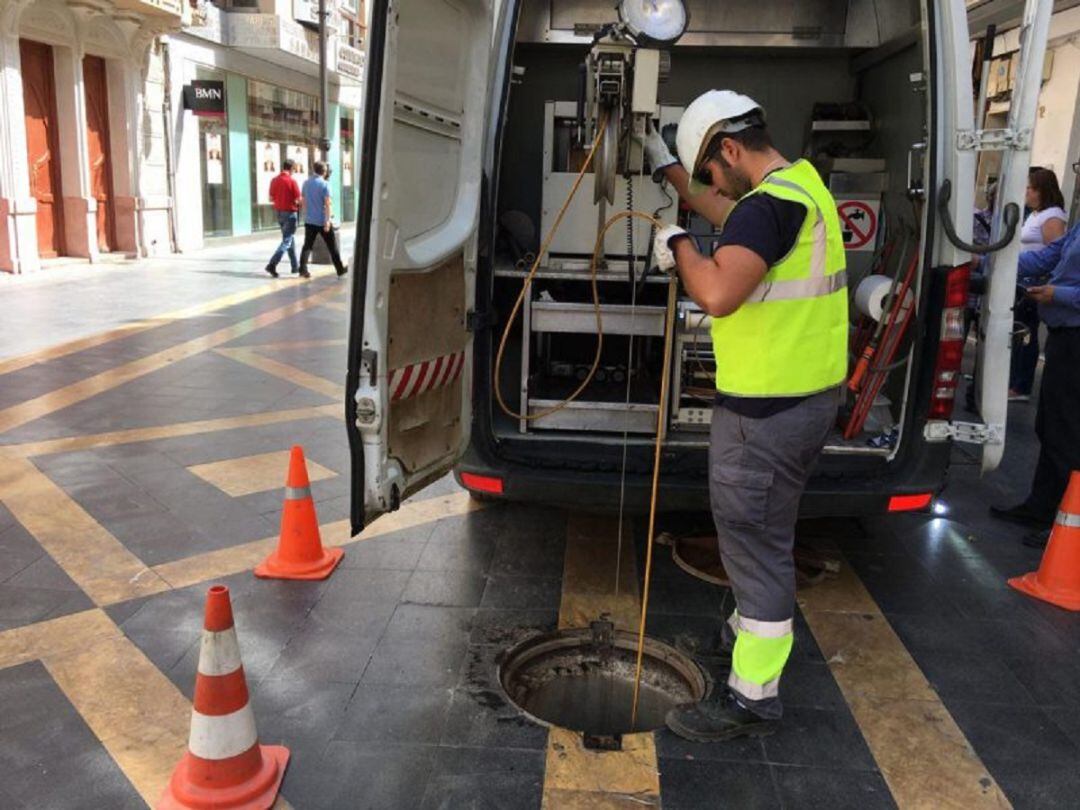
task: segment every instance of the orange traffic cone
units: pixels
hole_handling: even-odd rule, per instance
[[[303,452],[301,446],[292,446],[281,523],[281,530],[278,548],[253,570],[257,577],[287,579],[315,580],[327,578],[342,558],[345,551],[339,548],[326,549],[322,546],[321,537]]]
[[[287,747],[259,745],[235,631],[228,588],[216,584],[208,590],[202,639],[196,679],[188,751],[178,764],[157,806],[158,810],[208,810],[212,808],[226,810],[268,810],[275,802],[290,755]]]
[[[1007,580],[1009,585],[1027,594],[1071,611],[1080,611],[1080,471],[1073,470],[1038,571]]]

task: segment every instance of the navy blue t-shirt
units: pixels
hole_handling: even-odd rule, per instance
[[[730,212],[716,245],[716,249],[731,245],[738,245],[753,251],[770,267],[785,257],[794,247],[807,213],[806,207],[798,203],[780,199],[760,192],[742,200]],[[739,397],[717,393],[716,403],[737,414],[751,418],[762,418],[773,415],[793,406],[807,397]]]

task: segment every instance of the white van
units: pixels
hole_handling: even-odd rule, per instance
[[[912,265],[910,325],[892,353],[871,362],[882,382],[858,431],[839,424],[802,501],[804,515],[848,515],[926,508],[945,482],[952,440],[982,444],[984,469],[996,467],[1003,451],[1018,240],[1012,237],[1025,183],[1035,106],[1051,2],[1029,0],[1008,129],[985,132],[975,128],[968,13],[963,0],[659,0],[431,0],[392,0],[374,4],[368,42],[346,410],[352,456],[354,532],[448,470],[479,496],[604,508],[646,506],[659,403],[668,280],[649,269],[649,224],[627,220],[607,231],[597,269],[595,305],[590,258],[603,218],[631,207],[687,226],[707,248],[712,229],[670,199],[674,194],[653,182],[628,132],[649,117],[660,127],[677,122],[682,107],[706,89],[726,86],[761,102],[780,152],[814,161],[843,209],[851,296],[872,271],[893,275]],[[682,294],[677,306],[661,480],[662,509],[699,509],[708,506],[706,463],[711,354],[706,317]],[[963,358],[977,153],[985,148],[1005,151],[979,331],[978,411],[966,415],[953,406]],[[547,251],[538,250],[596,138],[601,146]],[[537,268],[518,315],[506,325],[532,265]],[[853,333],[875,327],[852,305]],[[686,29],[673,44],[662,39],[674,26]],[[505,342],[499,380],[494,374],[499,343]],[[603,351],[589,375],[601,332]],[[563,403],[586,380],[580,396]]]

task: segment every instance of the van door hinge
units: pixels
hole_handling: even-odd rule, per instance
[[[998,445],[1004,443],[1004,425],[989,425],[980,423],[960,422],[947,422],[934,420],[926,423],[924,431],[925,440],[938,442],[950,439],[959,442],[982,445]]]
[[[473,310],[469,310],[466,314],[465,326],[467,331],[471,333],[475,333],[481,330],[490,328],[495,325],[496,320],[494,310],[488,310],[479,311]]]
[[[1031,148],[1032,138],[1032,129],[1015,130],[1008,128],[1001,129],[963,130],[957,131],[957,149],[965,151],[1026,151]]]

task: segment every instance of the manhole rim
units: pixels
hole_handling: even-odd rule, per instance
[[[496,664],[496,683],[507,701],[522,715],[542,726],[549,728],[563,728],[580,735],[585,732],[555,723],[540,717],[522,707],[506,687],[505,677],[520,665],[548,653],[575,646],[582,646],[594,643],[594,633],[588,628],[569,628],[539,634],[524,640],[502,652]],[[711,675],[692,658],[671,645],[645,635],[644,642],[644,655],[660,659],[678,672],[688,684],[694,694],[701,694],[700,700],[705,700],[711,695],[715,682]],[[619,649],[636,653],[638,634],[616,629],[612,634],[612,644]],[[651,729],[626,733],[652,733]]]

